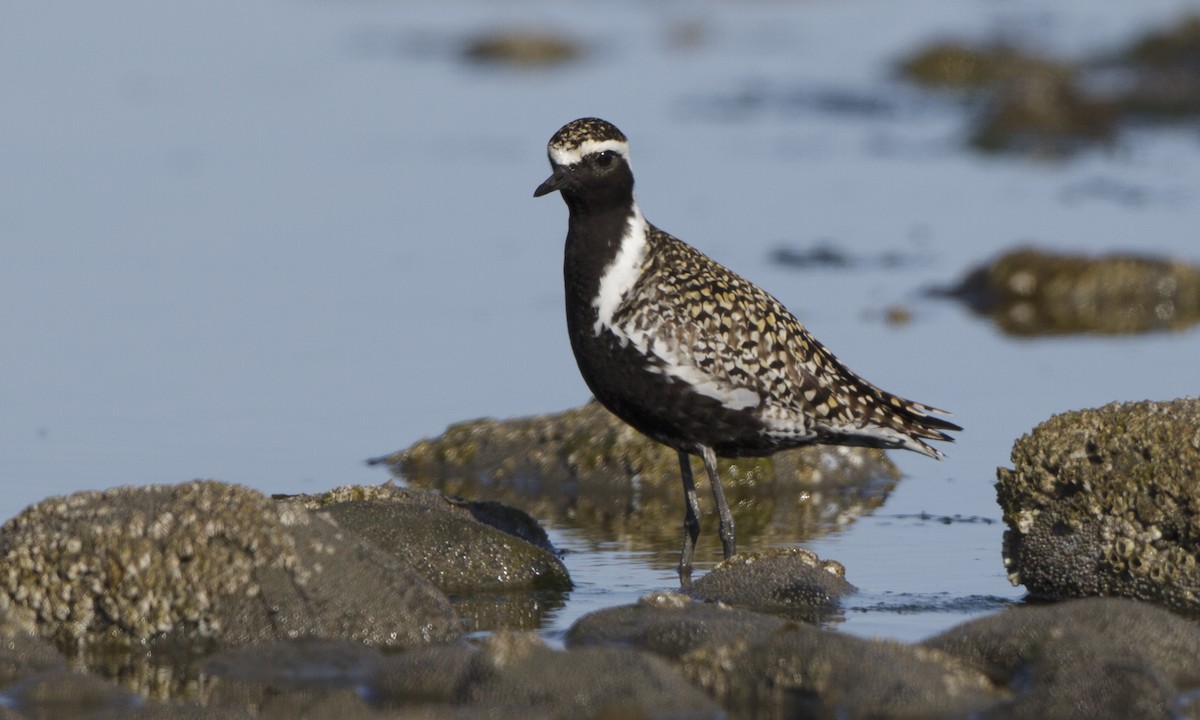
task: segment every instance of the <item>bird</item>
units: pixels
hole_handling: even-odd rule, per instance
[[[735,523],[724,494],[717,466],[717,457],[767,456],[782,450],[814,444],[908,449],[939,460],[944,455],[926,441],[954,441],[948,433],[963,428],[933,415],[950,413],[882,391],[847,368],[771,294],[647,221],[635,199],[628,138],[610,122],[590,116],[567,123],[550,138],[548,152],[552,173],[533,193],[536,198],[558,191],[570,214],[563,258],[567,330],[579,371],[597,401],[638,432],[677,451],[685,499],[684,536],[678,571],[682,586],[689,586],[701,514],[689,458],[699,455],[709,479],[719,517],[718,532],[725,560],[737,553]]]

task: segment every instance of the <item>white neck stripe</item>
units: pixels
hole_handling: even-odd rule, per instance
[[[599,284],[599,291],[593,303],[599,314],[593,330],[599,335],[603,327],[611,327],[613,323],[613,316],[624,297],[634,285],[640,275],[647,251],[647,237],[648,226],[638,206],[634,203],[617,255],[604,271]]]
[[[629,147],[626,141],[611,139],[602,141],[588,140],[573,148],[569,148],[558,146],[552,146],[549,150],[550,159],[555,165],[566,166],[577,164],[587,155],[607,151],[611,151],[624,157],[627,163],[629,159]]]

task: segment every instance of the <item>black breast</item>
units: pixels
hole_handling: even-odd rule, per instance
[[[630,344],[623,344],[607,329],[596,335],[589,323],[586,327],[571,327],[571,342],[580,371],[596,399],[613,413],[642,433],[677,450],[695,453],[699,444],[711,447],[721,456],[767,455],[782,449],[781,441],[766,435],[762,423],[752,411],[730,409],[715,398],[697,393],[690,385],[663,372],[661,361],[644,355]]]

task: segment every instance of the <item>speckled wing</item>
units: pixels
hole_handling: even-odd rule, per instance
[[[691,385],[694,391],[717,399],[730,410],[754,414],[781,446],[826,441],[884,447],[907,447],[935,457],[941,454],[918,438],[951,439],[939,429],[956,429],[954,425],[927,415],[935,409],[885,393],[851,372],[817,342],[786,308],[769,294],[671,236],[651,226],[649,252],[637,303],[622,304],[613,315],[613,324],[645,354],[659,359],[661,371]]]

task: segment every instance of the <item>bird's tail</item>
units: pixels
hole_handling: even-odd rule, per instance
[[[928,444],[924,440],[954,442],[955,438],[947,433],[963,430],[961,426],[934,415],[950,415],[947,411],[899,397],[881,390],[876,389],[880,403],[884,408],[885,424],[897,434],[898,446],[940,459],[945,456],[942,452]]]

